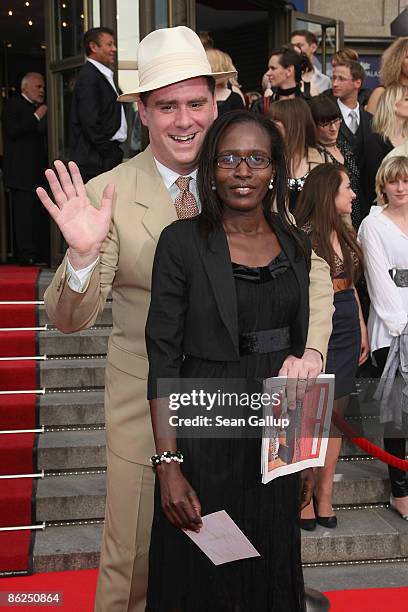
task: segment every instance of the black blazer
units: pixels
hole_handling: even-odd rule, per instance
[[[25,191],[32,191],[38,186],[44,184],[44,172],[47,167],[47,150],[46,145],[47,129],[46,116],[39,121],[34,114],[36,106],[27,100],[20,94],[10,98],[5,104],[2,116],[2,122],[4,146],[3,168],[4,184],[8,187]]]
[[[385,139],[377,133],[373,133],[368,136],[363,162],[363,170],[361,174],[362,178],[362,184],[364,191],[367,204],[367,209],[366,214],[368,214],[371,206],[375,204],[376,195],[375,188],[375,181],[377,172],[384,158],[394,147],[389,138]]]
[[[342,121],[339,132],[339,139],[344,139],[351,145],[359,168],[361,170],[363,163],[364,154],[367,144],[367,140],[372,131],[371,128],[372,115],[360,107],[359,109],[360,117],[359,127],[355,135],[352,133],[344,121]]]
[[[164,229],[160,237],[154,259],[152,282],[151,302],[146,327],[146,343],[149,360],[148,399],[156,398],[156,382],[158,378],[180,378],[183,355],[190,355],[207,360],[239,362],[239,341],[236,293],[228,245],[224,230],[220,228],[210,237],[209,248],[199,230],[199,217],[177,221]],[[298,313],[291,326],[291,354],[302,357],[305,347],[309,322],[309,277],[311,248],[309,238],[302,234],[307,258],[297,257],[293,240],[283,228],[278,216],[274,215],[274,230],[283,249],[290,261],[299,284],[300,300]]]
[[[121,121],[121,104],[117,102],[117,94],[105,76],[91,62],[86,62],[79,72],[75,85],[71,102],[70,121],[70,135],[71,157],[86,174],[99,174],[112,168],[122,160],[118,158],[118,148],[116,143],[110,140],[120,127]]]

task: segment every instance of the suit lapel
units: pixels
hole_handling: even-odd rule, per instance
[[[164,184],[161,176],[157,168],[149,146],[141,155],[143,155],[142,163],[139,168],[136,187],[135,204],[139,205],[145,208],[145,212],[142,219],[142,223],[153,239],[157,242],[163,228],[167,226],[177,219],[177,216],[174,205]]]
[[[202,239],[200,239],[200,254],[211,285],[219,312],[224,323],[229,332],[235,349],[239,356],[238,333],[238,314],[235,284],[232,269],[227,239],[223,228],[219,228],[212,234],[208,248]]]

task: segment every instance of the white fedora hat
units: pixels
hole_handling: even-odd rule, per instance
[[[150,91],[191,78],[202,76],[211,76],[216,80],[223,80],[236,76],[236,71],[213,73],[202,44],[197,34],[185,25],[172,28],[159,29],[150,33],[139,43],[137,56],[139,84],[133,92],[123,94],[117,99],[121,102],[132,102],[138,99],[141,93]]]

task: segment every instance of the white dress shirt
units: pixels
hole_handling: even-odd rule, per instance
[[[357,125],[361,124],[360,123],[360,119],[359,104],[358,102],[355,108],[350,108],[343,103],[339,98],[337,98],[337,102],[341,112],[344,121],[346,125],[350,128],[350,126],[352,119],[352,115],[354,111],[357,121]]]
[[[184,176],[178,174],[165,166],[155,158],[154,159],[155,163],[160,174],[163,180],[164,184],[166,188],[169,192],[171,198],[174,202],[177,196],[180,192],[179,188],[175,182],[180,176]],[[189,190],[194,196],[197,202],[198,208],[201,213],[201,204],[199,201],[196,177],[197,179],[197,169],[185,176],[191,177],[189,185]]]
[[[113,76],[113,72],[110,68],[99,62],[91,58],[87,58],[87,61],[93,64],[105,77],[117,95],[119,95],[114,82]],[[122,142],[126,141],[127,137],[127,124],[123,106],[121,103],[121,124],[119,128],[116,133],[112,136],[111,141],[117,141]]]
[[[73,268],[68,257],[67,264],[67,281],[70,288],[75,291],[81,293],[85,288],[93,270],[99,261],[99,256],[97,259],[84,269],[76,270]],[[174,202],[180,191],[179,187],[174,183],[180,175],[163,165],[155,157],[154,160],[165,186],[173,202]],[[196,199],[199,210],[201,213],[201,204],[199,201],[197,187],[197,169],[187,175],[191,177],[189,189]]]
[[[368,330],[371,352],[381,348],[390,346],[392,337],[401,335],[408,321],[408,287],[397,287],[391,277],[389,271],[393,269],[408,269],[408,237],[389,217],[384,214],[385,206],[372,206],[369,215],[361,223],[358,234],[358,238],[363,250],[364,256],[365,275],[371,301],[368,324]]]

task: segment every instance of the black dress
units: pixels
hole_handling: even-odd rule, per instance
[[[299,474],[278,478],[266,485],[261,483],[260,458],[261,440],[257,438],[194,438],[178,440],[178,446],[185,456],[182,471],[197,493],[202,506],[202,516],[222,509],[227,512],[262,556],[215,566],[183,532],[170,524],[161,510],[159,483],[156,483],[155,505],[150,552],[149,581],[147,604],[147,612],[299,612],[305,609],[300,550],[299,509]],[[281,252],[268,267],[254,268],[233,264],[239,319],[239,332],[244,333],[288,326],[295,316],[299,305],[299,286],[285,254]],[[223,378],[263,378],[276,375],[290,349],[265,354],[253,353],[242,356],[239,362],[212,362],[187,356],[183,363],[182,377]]]
[[[218,116],[219,116],[229,111],[233,110],[237,110],[245,108],[244,102],[242,98],[237,92],[231,91],[229,95],[225,100],[221,100],[217,101]]]
[[[363,181],[363,187],[367,204],[367,214],[369,213],[371,206],[375,204],[376,197],[375,182],[377,172],[384,158],[393,150],[394,146],[388,138],[383,138],[379,133],[371,133],[368,137],[365,146],[363,161],[363,169],[361,174]]]

